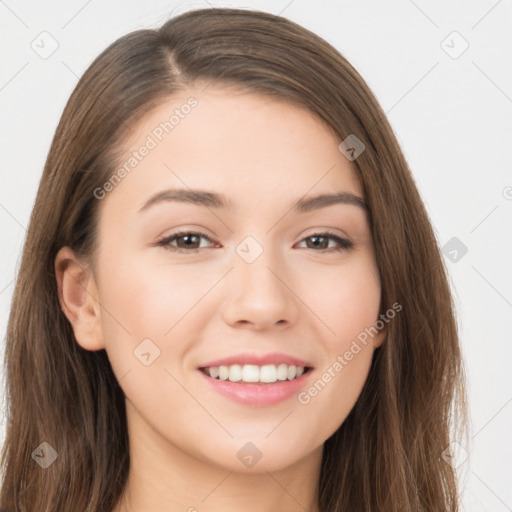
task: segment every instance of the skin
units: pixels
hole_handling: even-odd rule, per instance
[[[144,143],[149,133],[192,95],[199,103],[100,203],[99,248],[94,257],[94,272],[67,247],[60,249],[55,262],[62,308],[73,326],[76,340],[86,350],[105,349],[126,398],[131,464],[126,491],[115,511],[263,512],[317,510],[317,490],[324,442],[336,431],[353,408],[367,377],[374,349],[382,343],[386,331],[381,331],[306,405],[299,403],[296,395],[274,406],[248,407],[219,394],[206,383],[196,368],[209,361],[242,352],[256,353],[283,352],[310,362],[314,368],[304,388],[311,386],[349,347],[358,334],[378,320],[380,285],[367,213],[356,205],[336,204],[306,213],[291,213],[291,205],[304,196],[343,191],[364,196],[351,164],[337,148],[340,141],[309,111],[255,94],[210,87],[203,92],[197,86],[177,94],[142,118],[125,144],[127,158]],[[138,214],[138,210],[152,194],[173,187],[208,190],[225,194],[233,206],[225,211],[179,202],[161,202]],[[180,228],[203,232],[209,238],[193,238],[192,247],[201,247],[196,251],[174,252],[155,243]],[[264,251],[253,263],[246,262],[234,249],[250,234]],[[160,355],[147,367],[134,356],[134,350],[147,337],[160,349]],[[325,228],[353,243],[351,250],[334,251],[337,241],[321,237],[318,249],[309,237]],[[250,441],[263,455],[255,465],[246,468],[236,453]],[[171,243],[184,247],[183,238]]]

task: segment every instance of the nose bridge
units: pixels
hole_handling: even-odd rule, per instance
[[[285,284],[286,280],[286,270],[282,264],[284,259],[280,257],[278,250],[270,245],[271,237],[266,237],[264,241],[254,235],[247,235],[235,248],[235,252],[233,256],[232,287],[229,293],[228,304],[225,310],[226,320],[231,323],[239,321],[244,321],[256,324],[272,324],[284,320],[291,322],[296,318],[296,305],[293,294]]]
[[[272,246],[271,237],[266,237],[263,240],[263,236],[247,235],[235,248],[235,257],[234,262],[236,279],[246,288],[250,288],[254,290],[259,288],[268,289],[280,288],[282,285],[273,272],[279,273],[285,271],[279,263],[283,260],[278,254],[277,248]],[[279,292],[277,290],[267,290],[273,293]]]

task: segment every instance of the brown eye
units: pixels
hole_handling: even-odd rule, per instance
[[[201,239],[205,239],[212,243],[211,239],[202,233],[185,231],[181,232],[175,233],[157,242],[157,245],[165,248],[171,250],[189,252],[193,252],[200,249]],[[176,241],[176,245],[171,243]]]
[[[329,233],[316,233],[304,239],[301,243],[306,240],[307,248],[312,249],[320,249],[316,252],[321,252],[325,251],[329,252],[334,251],[341,251],[348,250],[352,248],[354,244],[348,240],[340,237],[336,235]],[[329,247],[329,241],[333,241],[339,246]]]
[[[205,239],[211,243],[213,243],[209,237],[201,233],[197,232],[184,231],[172,234],[157,242],[157,245],[173,251],[184,252],[196,252],[202,248],[208,248],[204,246],[201,248],[201,239]],[[318,252],[346,251],[352,248],[354,244],[348,240],[340,237],[331,233],[316,233],[303,239],[301,243],[306,241],[307,249],[312,249]],[[334,241],[337,245],[329,247],[330,241]]]

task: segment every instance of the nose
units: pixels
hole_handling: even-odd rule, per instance
[[[278,324],[284,328],[295,323],[299,314],[299,305],[300,301],[293,290],[294,286],[293,278],[290,273],[286,271],[284,264],[278,264],[277,259],[272,255],[272,251],[265,249],[255,261],[249,263],[237,254],[234,255],[234,267],[228,276],[227,291],[228,298],[224,304],[222,314],[225,322],[234,327],[248,326],[256,330],[264,330]]]

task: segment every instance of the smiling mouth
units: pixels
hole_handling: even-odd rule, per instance
[[[296,380],[309,373],[314,368],[310,367],[299,367],[292,365],[283,364],[275,365],[265,365],[261,366],[255,365],[236,365],[213,367],[203,367],[198,369],[209,377],[216,380],[229,382],[242,385],[247,384],[253,384],[266,386]]]

